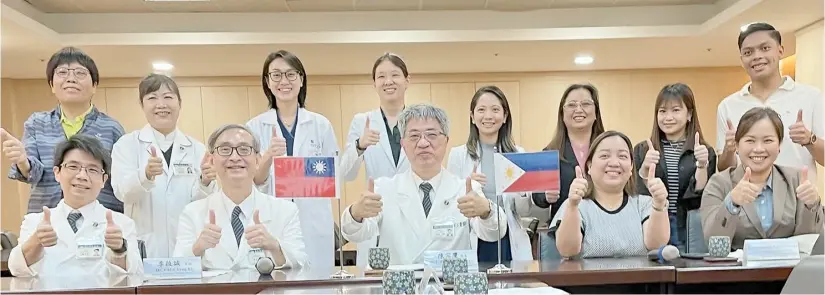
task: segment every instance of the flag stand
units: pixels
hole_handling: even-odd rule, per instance
[[[331,279],[350,279],[354,278],[354,275],[347,272],[344,268],[343,250],[344,246],[343,243],[340,243],[340,248],[338,249],[339,255],[339,270],[335,273],[330,276]],[[341,203],[341,199],[339,196],[338,200],[339,214],[343,214],[341,208],[342,204]]]
[[[496,220],[498,237],[497,244],[497,251],[498,263],[487,271],[488,274],[496,274],[511,273],[512,271],[511,269],[502,264],[501,257],[501,228],[500,221],[501,217],[498,211],[498,208],[502,208],[506,215],[506,209],[503,209],[502,194],[496,194],[496,203],[497,207],[496,210],[497,222]],[[494,153],[498,153],[498,148],[496,145],[494,148]]]
[[[499,213],[500,212],[496,212],[497,218],[497,231],[499,238],[497,242],[497,250],[498,264],[487,270],[487,274],[496,274],[511,273],[512,271],[511,269],[502,264],[501,257],[501,234],[500,236],[501,230],[500,221],[501,217]],[[500,194],[496,194],[496,200],[497,206],[496,211],[499,208],[503,208],[501,200],[502,200],[502,196]]]

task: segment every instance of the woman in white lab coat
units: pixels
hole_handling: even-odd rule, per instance
[[[495,203],[500,204],[496,197],[496,190],[493,160],[493,153],[524,152],[522,148],[515,145],[512,135],[512,120],[509,105],[503,92],[497,86],[486,86],[477,90],[471,101],[470,108],[470,130],[468,139],[466,144],[451,149],[447,167],[450,172],[461,178],[470,177],[482,187],[482,191],[486,197]],[[518,216],[528,216],[531,203],[530,195],[526,194],[515,194],[509,193],[502,196],[503,205],[507,220],[508,228],[502,230],[508,232],[501,238],[501,260],[533,260],[531,244],[528,236],[518,220]],[[479,240],[477,249],[479,261],[497,261],[498,257],[496,253],[498,248],[497,242],[490,242]]]
[[[116,197],[124,203],[124,213],[135,221],[139,240],[145,241],[147,258],[164,258],[171,257],[174,248],[179,216],[185,206],[192,201],[206,197],[214,188],[214,172],[210,165],[204,162],[205,148],[202,143],[180,131],[177,126],[181,105],[180,93],[175,81],[165,75],[151,74],[139,83],[139,100],[148,124],[141,129],[124,135],[114,145],[112,153],[112,184]]]
[[[362,162],[366,165],[366,179],[376,179],[382,177],[390,177],[409,169],[409,162],[401,148],[400,135],[396,119],[405,106],[405,94],[410,81],[406,63],[398,55],[391,53],[385,53],[376,60],[373,66],[372,75],[375,89],[379,97],[380,105],[379,109],[357,114],[353,117],[345,145],[345,149],[340,159],[340,169],[348,182],[357,178]],[[377,244],[376,237],[358,244],[357,253],[364,253],[357,256],[356,266],[366,266],[368,259],[367,253],[369,249]]]
[[[261,77],[263,90],[269,102],[269,110],[253,118],[246,124],[261,141],[262,163],[254,180],[260,191],[275,196],[273,188],[273,158],[279,156],[336,156],[338,152],[337,140],[330,122],[323,116],[305,109],[307,78],[302,62],[293,54],[287,51],[282,50],[269,54],[264,63]],[[334,225],[331,200],[324,198],[292,199],[298,207],[302,233],[310,266],[322,269],[334,266]]]

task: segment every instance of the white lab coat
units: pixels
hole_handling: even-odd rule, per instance
[[[203,269],[208,270],[226,270],[255,269],[254,263],[249,258],[250,247],[246,239],[246,233],[241,237],[240,246],[236,242],[229,213],[232,208],[226,208],[224,201],[226,197],[222,191],[218,191],[203,199],[188,204],[181,214],[178,234],[174,252],[175,257],[193,257],[192,248],[205,226],[209,221],[209,210],[214,210],[216,223],[221,229],[221,239],[215,248],[207,249],[201,258]],[[298,268],[306,265],[307,256],[302,235],[297,206],[291,202],[273,197],[253,189],[251,195],[247,198],[253,198],[254,208],[258,210],[260,220],[267,230],[280,244],[286,263],[275,268]],[[244,229],[254,224],[252,213],[244,215]],[[271,253],[265,253],[269,258],[273,257]]]
[[[359,172],[362,162],[366,162],[366,180],[384,177],[391,177],[398,173],[409,170],[410,164],[402,147],[397,167],[395,164],[385,123],[380,108],[368,112],[355,114],[352,121],[345,144],[345,150],[340,159],[340,169],[344,174],[345,180],[350,181],[355,179]],[[380,138],[378,144],[368,147],[359,157],[355,140],[363,135],[366,119],[370,119],[370,129],[380,132]],[[373,238],[357,244],[357,251],[356,266],[363,267],[367,265],[369,248],[374,247],[377,239]]]
[[[138,240],[144,240],[148,258],[167,258],[171,256],[175,243],[179,216],[184,207],[193,200],[201,199],[210,194],[215,186],[214,182],[208,187],[202,186],[200,179],[201,171],[200,164],[206,151],[203,144],[177,130],[172,148],[171,165],[168,165],[155,138],[153,128],[147,124],[144,128],[125,135],[114,144],[112,152],[112,184],[116,197],[124,203],[124,213],[136,222]],[[164,173],[155,177],[154,181],[147,180],[145,173],[145,168],[151,155],[151,147],[155,147],[158,157],[162,158]]]
[[[432,206],[429,216],[425,216],[418,187],[415,183],[413,172],[409,170],[389,178],[380,178],[375,181],[375,193],[381,195],[383,203],[382,211],[377,217],[366,218],[360,223],[353,220],[349,206],[342,215],[341,226],[343,236],[350,241],[361,242],[380,234],[380,247],[390,248],[390,264],[395,265],[422,263],[416,260],[426,250],[475,250],[479,238],[486,241],[496,241],[504,235],[505,231],[498,231],[497,226],[506,227],[506,218],[501,218],[499,223],[496,214],[504,214],[503,210],[491,203],[492,211],[489,217],[485,220],[477,217],[469,219],[462,215],[458,208],[457,199],[466,194],[465,180],[458,177],[445,170],[441,171],[441,180],[432,197]],[[452,237],[442,238],[434,237],[433,226],[447,224],[452,225],[459,228]],[[481,190],[475,190],[479,195]]]
[[[107,258],[114,254],[111,249],[105,246],[104,236],[107,225],[106,214],[107,209],[95,201],[92,216],[83,216],[83,221],[76,234],[72,231],[67,218],[72,209],[61,200],[56,207],[51,209],[51,224],[57,236],[57,244],[51,247],[44,247],[42,259],[28,267],[21,248],[35,232],[43,217],[43,212],[26,214],[21,226],[19,244],[11,250],[8,263],[9,269],[13,276],[20,277],[56,277],[82,273],[90,277],[106,277],[127,274],[134,274],[139,275],[143,273],[143,264],[138,248],[134,222],[129,217],[117,212],[112,212],[113,221],[121,228],[123,236],[127,243],[127,250],[126,254],[127,266],[126,270],[109,262]],[[98,239],[104,248],[105,253],[102,258],[77,258],[77,239],[92,239]]]
[[[531,196],[528,194],[522,194],[506,193],[501,197],[507,217],[508,228],[510,233],[511,253],[513,260],[533,260],[532,247],[527,233],[518,220],[518,211],[523,212],[523,215],[528,215],[531,204]],[[473,168],[476,162],[469,156],[465,144],[457,147],[452,148],[449,155],[447,170],[459,177],[465,179],[471,176]],[[481,190],[481,183],[473,182],[474,190],[477,185],[479,190]],[[492,180],[496,175],[486,175],[488,180]],[[517,152],[524,152],[523,148],[517,146]],[[481,173],[482,169],[480,162],[477,173]]]
[[[300,224],[307,255],[309,259],[309,265],[318,268],[333,267],[335,250],[334,245],[334,223],[331,203],[331,199],[291,199],[299,209]],[[338,150],[337,141],[334,130],[329,120],[323,116],[302,108],[298,108],[293,156],[337,156]],[[281,136],[276,112],[273,108],[249,120],[246,124],[260,141],[262,151],[269,147],[273,129]],[[258,187],[260,191],[270,195],[274,195],[272,183],[273,168],[270,168],[270,175],[265,184]]]

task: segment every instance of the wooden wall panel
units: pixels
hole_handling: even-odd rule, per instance
[[[208,138],[211,133],[217,128],[225,124],[232,123],[244,124],[252,117],[249,104],[247,87],[201,87],[202,104],[204,123],[204,138]]]

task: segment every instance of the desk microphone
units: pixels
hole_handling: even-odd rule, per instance
[[[663,263],[671,261],[681,257],[680,252],[675,246],[670,245],[666,245],[659,248],[648,252],[648,256],[649,260],[658,262]]]
[[[262,257],[256,262],[255,266],[259,273],[263,275],[270,275],[274,269],[274,263],[271,258],[267,257]]]

